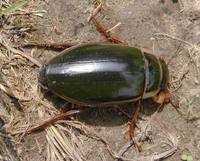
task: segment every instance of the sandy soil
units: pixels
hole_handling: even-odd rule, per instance
[[[180,161],[182,155],[187,155],[193,158],[194,161],[200,161],[200,110],[199,106],[200,102],[200,64],[199,37],[200,25],[200,3],[194,0],[190,2],[183,0],[174,1],[170,0],[109,0],[105,1],[91,0],[59,0],[55,1],[51,0],[41,1],[38,0],[29,2],[25,8],[27,12],[34,11],[38,13],[31,13],[27,15],[15,15],[8,18],[9,23],[2,23],[1,34],[1,56],[0,54],[1,80],[0,85],[7,88],[0,95],[0,114],[3,124],[0,128],[1,132],[0,139],[0,160],[32,160],[36,161],[49,160],[57,160],[61,161],[68,160],[80,160],[103,161],[121,160],[144,161],[164,159],[166,157],[165,161]],[[29,42],[47,43],[58,42],[101,42],[107,40],[96,31],[94,24],[86,22],[92,10],[98,6],[102,1],[102,9],[96,16],[97,20],[108,29],[120,22],[122,24],[110,32],[113,35],[126,42],[131,46],[150,49],[154,54],[164,58],[168,64],[170,72],[170,90],[172,94],[174,102],[180,101],[180,106],[179,113],[170,105],[166,105],[161,112],[156,113],[155,104],[150,100],[145,100],[142,104],[142,109],[139,115],[138,122],[138,127],[136,131],[137,140],[142,147],[142,151],[139,154],[133,146],[129,147],[130,144],[128,132],[128,127],[129,118],[123,113],[125,112],[129,115],[135,110],[134,105],[128,105],[109,107],[94,108],[75,117],[70,121],[63,121],[49,127],[42,131],[28,135],[24,135],[27,129],[32,125],[52,116],[59,111],[54,107],[72,107],[72,105],[62,101],[49,93],[42,95],[38,87],[37,77],[40,64],[45,62],[59,53],[55,51],[35,48],[34,47],[14,50],[16,46]],[[16,100],[4,94],[13,95],[20,100]],[[11,30],[11,26],[16,28]]]

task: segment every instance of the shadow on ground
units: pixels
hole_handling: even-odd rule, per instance
[[[54,95],[50,92],[48,92],[44,94],[45,98],[49,100],[48,101],[53,103],[55,108],[64,112],[69,110],[76,109],[86,109],[86,110],[78,114],[77,115],[78,120],[85,123],[86,124],[95,126],[112,127],[122,125],[127,123],[130,121],[131,117],[135,111],[136,107],[136,102],[123,104],[106,106],[88,107],[84,107],[72,104]],[[139,116],[140,115],[139,119],[142,119],[142,115],[149,116],[151,116],[157,109],[159,105],[155,103],[152,99],[145,99],[147,100],[142,100],[141,105],[140,112]]]

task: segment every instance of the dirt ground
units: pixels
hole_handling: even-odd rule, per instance
[[[179,161],[185,156],[187,161],[200,161],[200,64],[199,36],[200,32],[200,2],[196,0],[122,0],[50,0],[32,0],[18,10],[16,5],[11,14],[1,17],[0,54],[0,129],[0,160],[19,161],[53,161],[57,160],[62,161],[69,160],[80,161],[84,160],[95,161],[112,161],[116,160],[145,161],[163,160],[170,161]],[[172,95],[172,101],[180,103],[179,113],[168,103],[161,112],[156,112],[155,104],[150,100],[144,100],[138,119],[136,131],[136,140],[143,150],[139,153],[130,141],[128,132],[129,126],[129,116],[135,110],[134,105],[130,104],[110,107],[93,108],[68,120],[62,120],[36,133],[25,135],[28,129],[54,115],[59,111],[58,107],[71,108],[78,107],[63,101],[49,93],[42,92],[38,86],[38,76],[39,66],[60,52],[49,49],[33,47],[22,47],[25,43],[35,42],[39,43],[88,42],[105,42],[106,40],[96,29],[93,23],[87,21],[90,14],[101,5],[101,10],[94,16],[105,28],[109,29],[118,24],[111,32],[112,35],[126,42],[131,46],[149,49],[152,53],[165,59],[168,64],[170,75],[170,84],[169,89]],[[4,10],[16,1],[2,1],[1,6]]]

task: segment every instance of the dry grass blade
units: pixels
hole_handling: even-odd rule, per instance
[[[52,125],[45,129],[46,133],[47,131],[46,138],[48,143],[47,150],[47,158],[45,158],[49,161],[53,161],[57,160],[59,161],[72,160],[81,161],[85,160],[83,154],[80,150],[81,144],[79,143],[80,141],[75,135],[68,127],[64,127],[60,125],[56,124],[54,125]],[[44,117],[44,112],[46,111],[38,109],[40,110],[38,112],[40,118]],[[77,110],[73,110],[74,113]],[[25,130],[24,134],[26,132]],[[61,115],[64,116],[66,115]]]
[[[19,161],[19,159],[16,153],[13,149],[13,143],[10,137],[6,135],[5,136],[1,135],[0,136],[0,146],[1,144],[0,149],[0,160],[3,161],[7,160],[12,161]]]
[[[21,0],[23,1],[18,1],[12,4],[10,5],[12,6],[7,7],[5,10],[1,11],[0,16],[1,18],[4,14],[6,16],[10,15],[14,13],[18,10],[20,9],[27,4],[28,1],[26,0]]]
[[[51,153],[50,150],[51,152],[50,148],[50,144],[47,144],[47,154],[46,161],[51,161]]]
[[[16,96],[10,88],[3,86],[5,85],[0,84],[0,90],[1,90],[7,94],[8,95],[12,97],[17,98]]]
[[[194,45],[184,40],[171,35],[164,33],[157,33],[153,36],[158,37],[164,37],[169,38],[174,40],[179,41],[191,47],[194,47]]]
[[[200,114],[197,112],[193,112],[193,104],[195,100],[196,99],[197,99],[196,97],[192,96],[193,97],[185,98],[185,99],[187,103],[186,102],[187,109],[186,113],[182,112],[183,111],[178,110],[178,112],[182,117],[183,118],[188,122],[188,121],[192,121],[199,120],[200,118]]]
[[[118,22],[118,23],[109,29],[108,28],[107,32],[111,32],[117,28],[121,25],[121,22]]]
[[[8,112],[8,110],[7,112],[5,108],[0,108],[0,118],[3,118],[4,117],[8,119],[9,120],[11,120],[12,115],[11,117]]]
[[[51,151],[53,152],[53,156],[55,154],[57,158],[55,159],[58,159],[60,161],[64,161],[64,160],[57,149],[53,139],[53,138],[52,136],[50,140],[50,138],[47,134],[46,137],[51,149],[53,149]],[[52,152],[51,154],[51,158],[55,158],[53,157],[52,156]]]
[[[48,12],[46,10],[42,10],[32,11],[21,10],[21,11],[13,13],[12,15],[32,15],[40,17],[43,17],[45,15],[43,14]]]
[[[81,161],[85,160],[82,154],[79,150],[80,146],[78,149],[76,142],[75,143],[71,136],[73,134],[69,129],[65,128],[65,131],[68,131],[68,138],[66,135],[63,130],[64,127],[60,128],[62,126],[60,125],[58,126],[52,126],[47,129],[46,128],[47,134],[47,138],[49,145],[50,143],[50,149],[51,147],[55,154],[55,155],[59,161],[64,161],[62,160],[68,159],[72,160]]]
[[[66,127],[62,125],[57,124],[56,127],[59,129],[62,136],[65,140],[68,140],[67,136],[68,136],[70,137],[72,147],[71,148],[73,147],[74,150],[73,151],[74,155],[76,155],[76,157],[81,159],[80,156],[84,156],[83,152],[82,152],[80,147],[82,147],[82,145],[81,141],[74,133],[71,129],[72,128]],[[65,132],[67,132],[67,135],[66,134]]]
[[[40,67],[41,65],[41,63],[35,59],[28,55],[10,46],[9,43],[5,40],[6,39],[2,37],[4,36],[0,36],[0,44],[3,46],[9,51],[14,52],[12,53],[17,54],[27,59],[37,66]]]
[[[101,3],[96,7],[98,8],[96,8],[92,11],[87,19],[87,22],[90,22],[93,17],[97,15],[98,11],[99,13],[102,7],[102,3]]]

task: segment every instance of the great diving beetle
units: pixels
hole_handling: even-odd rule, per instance
[[[65,50],[41,67],[39,74],[39,82],[51,91],[62,98],[72,103],[85,106],[107,105],[131,102],[156,96],[162,91],[165,91],[167,87],[169,75],[167,66],[164,60],[153,55],[142,51],[136,48],[122,45],[110,44],[101,44],[96,43],[92,44],[85,44],[76,46]]]

